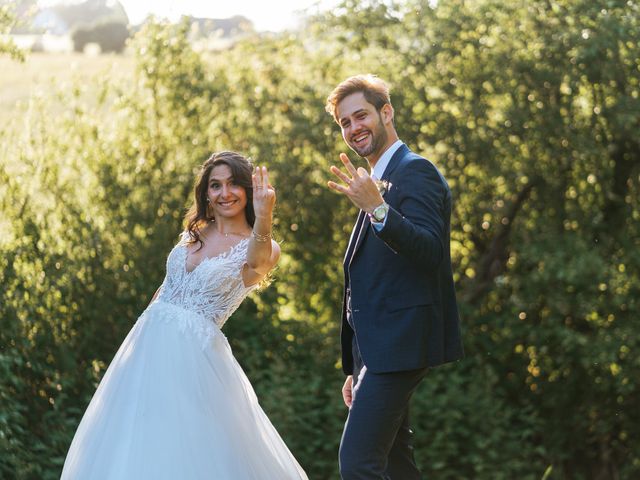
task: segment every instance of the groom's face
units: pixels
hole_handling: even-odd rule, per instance
[[[388,136],[383,123],[380,113],[376,110],[375,106],[366,101],[363,92],[356,92],[346,97],[337,104],[336,112],[344,140],[353,151],[362,157],[378,156],[381,152],[387,142]]]

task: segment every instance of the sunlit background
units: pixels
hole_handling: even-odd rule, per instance
[[[132,24],[138,24],[151,15],[176,21],[183,15],[205,18],[225,18],[241,15],[252,21],[256,29],[260,31],[278,31],[299,26],[300,19],[305,13],[328,9],[338,4],[338,0],[238,0],[226,1],[214,0],[210,1],[198,0],[173,1],[161,0],[121,0],[120,3],[124,8]],[[37,2],[42,6],[49,6],[64,3],[74,3],[54,0],[41,0]]]
[[[358,211],[326,188],[330,168],[344,151],[361,167],[365,163],[347,150],[336,125],[324,109],[325,98],[338,82],[355,73],[372,72],[389,81],[400,139],[433,162],[446,177],[452,192],[451,251],[467,356],[462,362],[432,370],[415,393],[412,406],[416,458],[426,478],[466,480],[628,480],[640,478],[640,33],[640,3],[636,0],[344,0],[340,2],[280,1],[150,2],[93,0],[63,4],[1,0],[0,9],[0,71],[0,479],[57,480],[78,421],[118,346],[162,281],[167,253],[178,239],[196,168],[215,150],[236,149],[269,166],[278,195],[274,232],[283,254],[270,286],[252,295],[225,325],[225,333],[267,413],[313,480],[336,480],[337,448],[346,411],[340,397],[339,327],[343,276],[341,259]]]

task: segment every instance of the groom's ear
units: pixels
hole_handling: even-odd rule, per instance
[[[394,111],[392,105],[388,103],[384,104],[386,105],[383,105],[380,111],[381,116],[384,124],[386,125],[391,124],[393,124],[394,115]]]

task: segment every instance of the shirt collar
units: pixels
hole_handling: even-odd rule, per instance
[[[403,144],[402,140],[397,140],[384,152],[375,165],[370,174],[378,179],[382,179],[384,173],[393,155]]]

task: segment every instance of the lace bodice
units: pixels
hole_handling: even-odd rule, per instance
[[[204,259],[195,269],[190,272],[186,269],[187,251],[187,237],[184,233],[180,242],[173,248],[168,257],[166,267],[167,271],[156,301],[172,304],[213,322],[220,328],[237,308],[255,286],[246,287],[243,282],[242,275],[242,268],[246,260],[248,237],[242,240],[228,251],[214,257]]]

